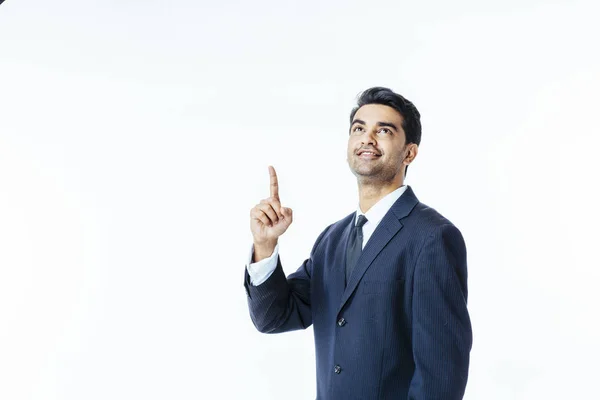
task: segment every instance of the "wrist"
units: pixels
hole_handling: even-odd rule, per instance
[[[254,241],[254,251],[253,262],[257,262],[263,259],[270,257],[273,253],[277,244],[277,240],[272,241]]]

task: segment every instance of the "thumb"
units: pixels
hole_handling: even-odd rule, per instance
[[[287,218],[291,218],[292,216],[292,209],[290,208],[282,208],[282,211],[285,217]]]

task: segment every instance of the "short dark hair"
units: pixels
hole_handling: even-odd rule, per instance
[[[412,102],[388,88],[382,87],[372,87],[362,92],[358,98],[356,107],[352,109],[350,116],[350,123],[352,123],[354,117],[359,108],[368,104],[379,104],[391,107],[397,111],[403,118],[402,127],[406,136],[406,144],[413,143],[419,145],[421,140],[421,130],[420,113]]]

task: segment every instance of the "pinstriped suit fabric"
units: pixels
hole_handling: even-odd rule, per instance
[[[316,240],[309,258],[293,273],[286,278],[279,260],[276,270],[264,283],[255,287],[250,284],[247,272],[244,280],[251,318],[258,330],[267,333],[277,333],[307,328],[313,324],[316,355],[317,385],[317,400],[381,399],[442,400],[462,399],[467,381],[472,335],[470,320],[467,309],[467,278],[466,247],[460,231],[449,221],[433,209],[419,202],[409,186],[406,191],[394,204],[382,220],[365,246],[348,281],[344,286],[346,247],[355,212],[327,227]]]

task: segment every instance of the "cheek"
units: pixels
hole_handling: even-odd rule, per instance
[[[347,148],[347,152],[348,154],[352,154],[354,150],[355,146],[354,140],[351,139],[353,138],[349,138]]]

